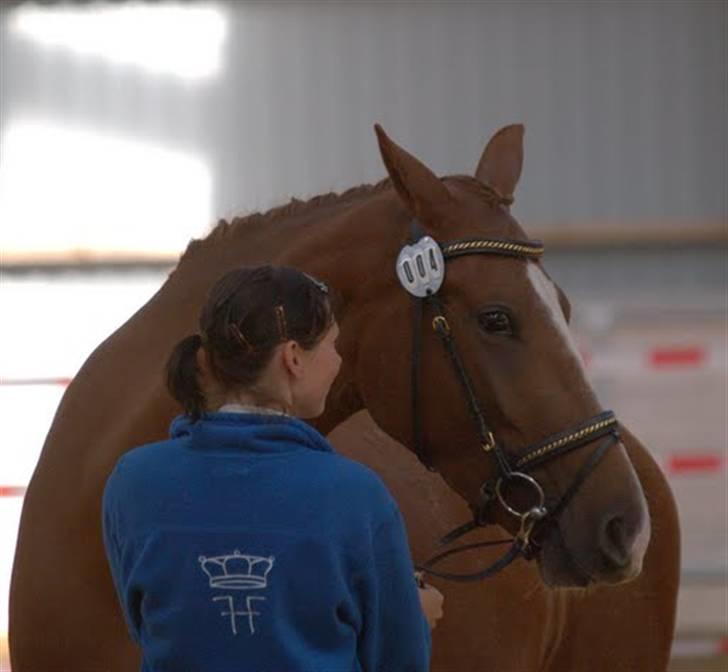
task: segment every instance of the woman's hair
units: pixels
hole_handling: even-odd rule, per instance
[[[206,409],[206,401],[199,383],[197,352],[200,347],[205,348],[212,376],[225,389],[240,389],[254,384],[270,360],[277,345],[288,340],[295,340],[305,349],[311,349],[320,341],[335,321],[328,288],[325,284],[300,271],[291,268],[266,266],[246,267],[228,272],[217,281],[210,291],[199,316],[199,333],[188,336],[177,344],[169,357],[166,367],[167,387],[171,394],[183,407],[187,414],[197,420]]]

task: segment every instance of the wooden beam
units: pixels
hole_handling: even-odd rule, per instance
[[[609,248],[661,248],[691,245],[698,246],[725,246],[728,242],[728,221],[719,220],[695,221],[592,221],[569,221],[540,224],[522,222],[531,238],[543,240],[548,249]],[[0,268],[7,270],[76,268],[87,269],[106,267],[119,269],[140,267],[151,268],[174,268],[182,252],[100,251],[91,249],[47,250],[40,249],[31,251],[3,250],[0,254]]]
[[[728,221],[715,220],[698,222],[692,221],[650,221],[638,220],[633,222],[586,221],[577,223],[571,222],[553,223],[541,225],[524,224],[530,236],[542,240],[549,249],[558,248],[645,247],[671,247],[689,245],[725,245],[728,241]]]

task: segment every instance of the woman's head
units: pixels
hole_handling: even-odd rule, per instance
[[[338,371],[341,360],[336,351],[334,342],[338,333],[328,289],[323,283],[294,268],[266,266],[234,269],[221,277],[212,288],[200,313],[198,334],[189,336],[178,343],[167,362],[167,385],[170,392],[182,405],[187,413],[195,418],[228,402],[277,407],[300,417],[314,417],[323,412],[326,395]]]

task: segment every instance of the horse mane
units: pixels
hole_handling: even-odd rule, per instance
[[[293,198],[287,203],[273,208],[264,212],[257,212],[242,216],[235,216],[231,221],[221,218],[215,226],[205,238],[192,240],[179,261],[184,260],[199,250],[205,248],[222,240],[244,233],[246,226],[250,224],[265,224],[274,223],[281,220],[306,214],[316,209],[337,205],[343,205],[363,197],[382,192],[392,184],[390,178],[385,178],[374,184],[364,184],[350,188],[341,193],[333,192],[315,196],[307,200]]]
[[[235,216],[231,221],[221,218],[208,235],[201,239],[192,239],[179,261],[184,261],[197,252],[221,241],[244,233],[248,224],[271,224],[281,220],[306,214],[316,209],[348,204],[361,198],[382,192],[391,186],[391,179],[388,177],[374,184],[365,184],[352,187],[341,193],[333,192],[315,196],[307,200],[292,198],[288,203],[274,207],[267,211],[253,213],[242,216]],[[494,206],[500,205],[500,197],[493,188],[468,175],[451,175],[441,179],[453,182],[484,199]]]

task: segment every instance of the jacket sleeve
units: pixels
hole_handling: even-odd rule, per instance
[[[399,510],[395,508],[389,520],[381,525],[373,537],[371,561],[363,582],[363,623],[360,633],[358,648],[359,660],[365,672],[426,672],[429,668],[431,647],[430,630],[420,604],[406,532]]]
[[[104,492],[102,503],[102,524],[103,540],[107,558],[113,582],[129,633],[135,643],[140,644],[140,635],[141,615],[140,611],[141,595],[132,587],[130,577],[132,560],[128,551],[124,553],[123,548],[127,546],[122,544],[119,538],[118,521],[117,486],[117,469],[112,474],[107,482]]]

